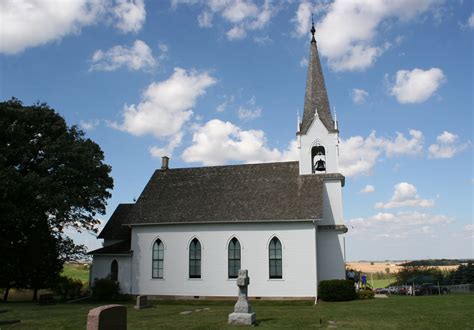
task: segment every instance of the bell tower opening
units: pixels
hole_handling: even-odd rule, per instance
[[[326,171],[326,159],[325,148],[322,146],[318,145],[312,147],[311,152],[312,172],[313,174],[318,173],[325,173]]]

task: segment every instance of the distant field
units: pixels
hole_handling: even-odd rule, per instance
[[[74,279],[76,279],[80,280],[84,283],[88,282],[89,280],[89,266],[87,266],[76,264],[65,264],[63,270],[62,275],[70,277]]]
[[[397,265],[396,263],[382,262],[348,262],[346,267],[363,272],[370,273],[387,273],[387,269],[389,269],[389,273],[397,273],[402,267]],[[454,265],[452,266],[431,266],[438,268],[442,270],[453,270],[457,269],[460,265]]]

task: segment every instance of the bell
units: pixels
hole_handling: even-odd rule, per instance
[[[325,171],[325,161],[324,161],[320,159],[320,160],[317,161],[316,166],[316,171]]]

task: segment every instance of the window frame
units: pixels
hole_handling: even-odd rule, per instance
[[[274,236],[270,241],[268,245],[268,251],[269,280],[278,280],[283,279],[283,248],[280,240],[278,237]],[[273,272],[272,270],[273,267]]]
[[[118,275],[119,271],[118,262],[116,259],[113,259],[110,266],[110,276],[111,280],[117,282],[118,280]]]
[[[202,263],[202,246],[199,240],[195,236],[189,244],[188,269],[188,279],[202,279],[202,271],[201,267]]]
[[[161,239],[157,238],[154,242],[152,248],[152,278],[155,279],[163,279],[164,277],[164,244]],[[161,255],[162,256],[160,259],[160,251],[162,252]],[[155,249],[156,244],[157,245],[157,249],[155,251]],[[155,262],[157,263],[157,267],[155,267]],[[161,277],[160,274],[160,268],[161,270]],[[155,268],[156,270],[156,275],[155,272]],[[160,248],[161,245],[161,250]]]
[[[241,245],[239,240],[235,237],[234,237],[229,241],[227,249],[228,251],[227,255],[228,263],[228,279],[236,279],[238,276],[238,271],[240,270],[241,266]],[[235,273],[231,273],[231,266],[232,270]],[[238,251],[238,256],[236,255],[236,251]],[[236,266],[237,261],[238,262],[238,266]],[[231,265],[231,260],[232,262],[232,266]],[[232,248],[231,250],[231,246],[232,244]],[[232,250],[232,254],[231,256],[231,252]],[[238,248],[235,247],[238,246]]]

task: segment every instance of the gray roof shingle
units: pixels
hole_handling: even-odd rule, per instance
[[[299,162],[279,162],[242,165],[220,166],[156,170],[128,215],[124,223],[133,225],[138,224],[197,223],[257,221],[284,221],[318,219],[322,218],[323,206],[323,183],[325,179],[332,178],[344,180],[344,176],[337,174],[299,175]]]
[[[331,114],[329,102],[322,69],[318,52],[316,40],[315,41],[314,36],[310,46],[310,54],[308,66],[303,118],[300,127],[300,134],[306,134],[314,118],[317,109],[317,114],[326,128],[330,132],[338,132],[334,125],[334,121]]]
[[[127,240],[119,242],[114,244],[108,245],[98,249],[92,251],[87,254],[91,255],[127,255],[131,254],[130,248],[131,244],[131,242],[128,238]]]
[[[135,204],[119,204],[110,218],[103,229],[98,236],[98,238],[113,239],[129,239],[130,237],[131,229],[127,226],[121,226],[129,222],[129,218],[128,216],[134,205]]]

